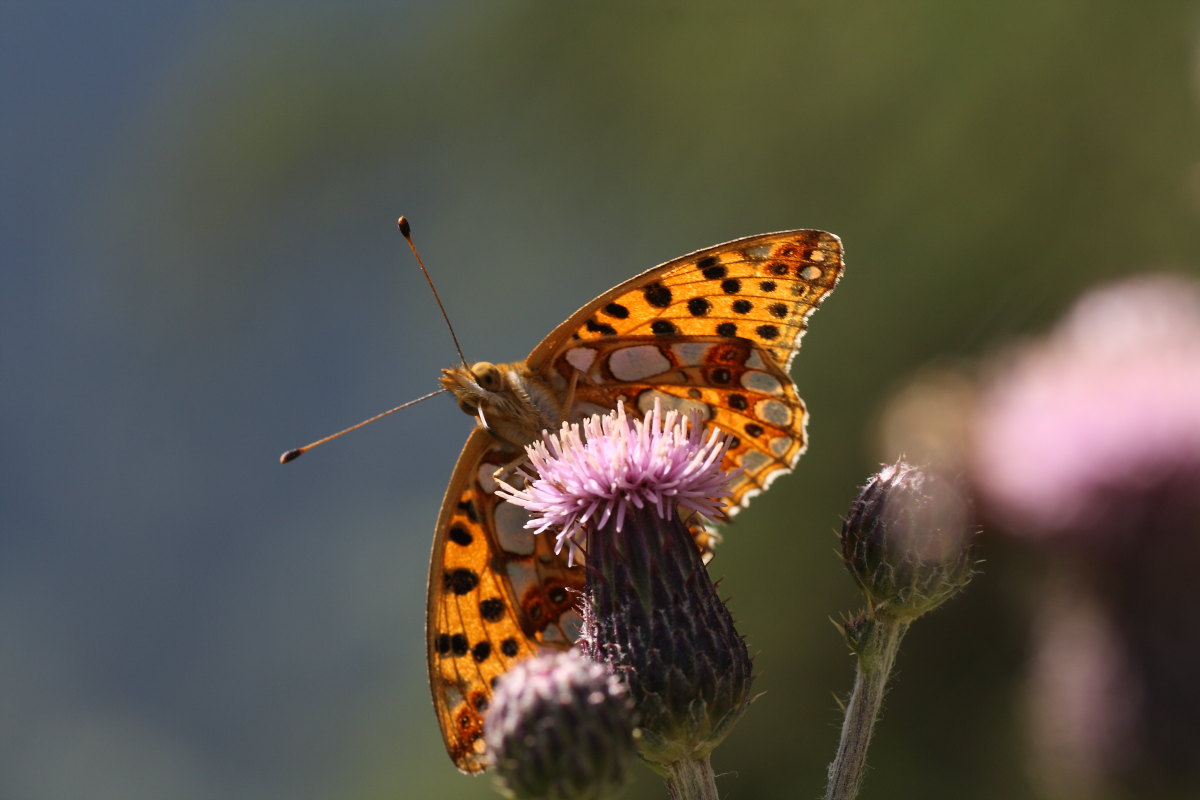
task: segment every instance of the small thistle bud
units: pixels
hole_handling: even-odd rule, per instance
[[[635,752],[631,702],[626,688],[607,668],[573,651],[545,654],[520,662],[498,682],[484,728],[490,764],[503,794],[522,800],[590,800],[610,796],[625,785],[631,760]]]
[[[703,763],[711,780],[708,755],[727,735],[748,704],[752,671],[746,646],[707,573],[686,521],[694,515],[709,519],[720,518],[728,487],[720,462],[727,445],[718,431],[705,438],[702,428],[673,410],[663,413],[657,405],[641,420],[628,420],[622,408],[607,417],[596,416],[528,448],[538,475],[523,491],[505,487],[506,498],[531,510],[531,529],[557,529],[560,545],[586,554],[587,580],[583,601],[584,623],[579,645],[584,654],[609,665],[628,685],[637,711],[642,759],[677,782],[688,764]]]
[[[884,468],[867,482],[853,503],[840,535],[844,562],[868,599],[871,612],[908,622],[932,610],[966,586],[972,575],[970,506],[955,485],[901,461]]]

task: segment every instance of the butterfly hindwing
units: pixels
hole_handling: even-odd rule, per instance
[[[724,464],[726,470],[741,469],[731,481],[732,511],[736,511],[794,465],[805,446],[806,409],[792,381],[772,361],[768,353],[748,339],[707,337],[636,336],[599,340],[569,348],[555,366],[564,379],[578,369],[582,372],[575,389],[575,404],[584,409],[612,408],[620,401],[636,413],[644,414],[658,402],[665,408],[696,413],[703,424],[719,428],[731,437]]]
[[[434,704],[448,752],[461,770],[474,773],[485,767],[481,724],[490,700],[493,682],[516,662],[544,648],[566,649],[573,642],[578,628],[574,591],[582,585],[582,568],[567,569],[565,558],[553,554],[554,537],[532,535],[522,527],[527,518],[525,511],[494,496],[494,471],[510,463],[517,453],[478,427],[470,435],[459,458],[441,508],[432,551],[427,608],[427,656]]]

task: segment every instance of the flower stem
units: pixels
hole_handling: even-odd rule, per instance
[[[672,763],[667,768],[666,782],[670,800],[719,800],[715,782],[715,777],[709,757],[705,757],[694,761],[685,760]]]
[[[858,640],[858,663],[854,687],[846,711],[837,755],[830,766],[825,800],[853,800],[857,797],[865,770],[867,753],[876,719],[880,710],[888,679],[894,663],[900,642],[909,625],[905,622],[883,617],[864,621],[864,627]]]

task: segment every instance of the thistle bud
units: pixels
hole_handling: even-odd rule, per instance
[[[571,651],[545,654],[520,662],[498,682],[485,723],[485,734],[490,768],[495,772],[500,789],[505,795],[523,800],[591,800],[609,796],[624,786],[635,751],[631,704],[627,690],[606,667]]]
[[[972,527],[969,502],[954,484],[901,461],[885,467],[868,481],[852,505],[841,534],[843,560],[868,600],[871,615],[885,615],[901,621],[910,621],[934,609],[967,585],[974,571],[971,550]]]

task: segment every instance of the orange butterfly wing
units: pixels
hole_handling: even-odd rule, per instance
[[[493,472],[516,457],[517,453],[478,427],[469,436],[456,465],[441,507],[432,553],[428,588],[427,659],[435,708],[448,752],[461,770],[475,773],[485,767],[481,724],[490,699],[493,681],[517,661],[534,654],[540,647],[567,649],[578,633],[575,591],[583,587],[582,569],[567,569],[565,558],[553,554],[554,537],[535,536],[521,527],[528,518],[523,510],[495,497]]]
[[[798,230],[747,237],[688,254],[647,271],[605,293],[576,312],[533,350],[526,363],[564,391],[575,371],[584,373],[575,390],[576,408],[584,411],[609,409],[620,399],[644,412],[658,399],[667,407],[698,410],[707,422],[734,437],[724,465],[743,469],[732,485],[734,512],[794,465],[805,447],[807,412],[787,372],[807,329],[807,319],[835,287],[843,271],[841,239],[824,231]]]

